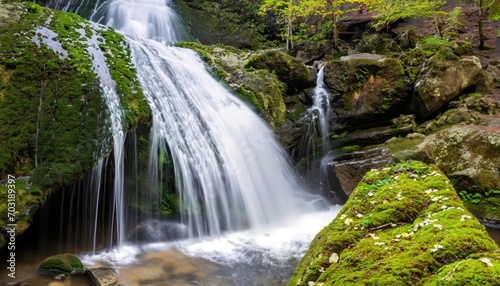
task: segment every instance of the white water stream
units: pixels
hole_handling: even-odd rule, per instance
[[[132,53],[133,62],[153,115],[153,125],[150,138],[151,152],[149,167],[149,181],[152,186],[161,185],[162,171],[154,167],[159,165],[158,153],[168,154],[173,163],[178,195],[182,209],[181,224],[186,227],[189,239],[176,242],[164,242],[139,246],[127,245],[123,231],[125,223],[123,192],[123,165],[124,139],[121,131],[123,112],[110,88],[114,84],[109,81],[99,53],[92,53],[96,62],[93,66],[101,77],[101,84],[111,115],[115,162],[114,196],[116,229],[118,247],[113,250],[85,257],[84,261],[88,263],[103,261],[121,266],[138,261],[140,253],[174,247],[191,257],[201,257],[221,265],[243,264],[284,267],[292,257],[295,261],[303,254],[314,235],[335,216],[336,209],[316,211],[314,201],[321,198],[305,199],[306,195],[295,179],[285,153],[277,143],[272,132],[264,121],[210,74],[200,57],[194,51],[164,45],[185,38],[176,15],[166,0],[110,0],[97,3],[92,18],[124,32]],[[321,125],[321,133],[327,133],[326,125]],[[319,106],[317,112],[325,116]],[[321,97],[320,101],[327,99],[327,95]]]

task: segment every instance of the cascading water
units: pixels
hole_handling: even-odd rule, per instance
[[[326,88],[324,82],[324,65],[321,65],[317,74],[316,86],[313,92],[313,103],[304,114],[300,120],[304,127],[305,131],[300,145],[299,154],[299,158],[304,158],[309,162],[308,171],[308,179],[322,194],[330,190],[328,179],[328,167],[327,163],[330,155],[330,140],[329,136],[331,112],[330,101],[330,94]]]
[[[177,18],[168,1],[160,0],[137,1],[131,0],[110,0],[97,3],[90,18],[120,30],[132,38],[127,38],[141,83],[153,114],[153,126],[150,137],[151,147],[149,170],[149,187],[152,192],[159,192],[164,174],[159,166],[158,154],[168,154],[172,159],[178,194],[182,205],[181,222],[188,226],[189,236],[221,235],[223,232],[270,224],[277,222],[296,211],[298,202],[292,192],[301,190],[293,176],[285,155],[276,142],[272,133],[263,121],[210,75],[202,61],[195,53],[189,50],[164,46],[186,37]],[[98,63],[94,64],[111,113],[115,167],[114,192],[115,217],[111,221],[116,224],[117,242],[121,246],[125,237],[125,228],[123,172],[124,141],[120,119],[123,113],[112,91],[113,84],[101,61],[103,55],[94,50],[89,50]],[[66,3],[64,7],[88,7],[88,4],[76,4]],[[59,8],[61,3],[57,1],[51,5]]]
[[[182,219],[189,227],[191,235],[219,235],[225,230],[235,230],[263,225],[279,220],[294,210],[295,204],[292,191],[300,189],[294,179],[283,154],[264,122],[246,106],[231,94],[207,72],[202,61],[194,52],[178,48],[168,47],[153,41],[138,40],[129,42],[132,49],[134,62],[139,68],[138,73],[153,113],[153,122],[152,141],[159,140],[163,146],[168,145],[173,160],[177,182],[183,182],[179,188],[181,199],[187,206],[187,212]]]
[[[320,68],[317,74],[316,86],[313,92],[313,105],[306,111],[301,120],[307,124],[307,130],[302,145],[305,152],[309,152],[308,149],[313,148],[311,145],[316,144],[312,141],[318,136],[321,137],[322,154],[325,156],[330,149],[328,136],[329,130],[329,121],[331,116],[330,103],[330,94],[327,90],[324,83],[324,65],[320,67]]]
[[[92,232],[93,249],[95,253],[99,233],[110,237],[104,247],[111,245],[122,246],[114,250],[84,258],[88,261],[96,260],[120,264],[126,263],[133,255],[120,256],[123,251],[132,248],[124,244],[132,232],[136,237],[142,235],[134,232],[139,228],[149,232],[149,239],[164,241],[166,232],[172,232],[176,236],[203,237],[202,241],[184,240],[175,246],[188,255],[200,256],[223,265],[243,265],[241,274],[247,272],[246,262],[258,265],[271,276],[285,268],[284,280],[300,255],[304,253],[313,235],[334,215],[329,211],[299,219],[295,215],[314,208],[311,203],[299,197],[304,195],[292,172],[284,152],[277,143],[266,123],[210,74],[200,57],[193,51],[164,45],[188,37],[180,30],[177,17],[166,0],[137,1],[110,0],[96,2],[94,8],[87,2],[69,1],[64,7],[91,10],[91,19],[124,31],[143,91],[152,112],[153,122],[149,138],[150,147],[147,171],[146,186],[138,187],[138,134],[123,135],[123,113],[103,58],[99,51],[88,48],[94,60],[94,69],[99,76],[106,103],[110,112],[110,131],[113,135],[113,168],[106,169],[108,159],[102,160],[86,182],[76,188],[93,188],[95,192],[88,200],[103,205],[90,209],[95,215],[88,219],[96,224],[83,230]],[[179,198],[181,226],[160,221],[154,216],[144,219],[142,209],[140,214],[128,211],[146,203],[153,204],[149,208],[154,214],[161,205],[166,176],[175,175],[175,187],[169,186],[170,192],[175,191]],[[318,78],[316,111],[310,111],[311,116],[322,115],[319,133],[328,134],[328,95]],[[112,185],[114,197],[111,201],[105,189]],[[217,285],[242,285],[241,282],[222,283]],[[142,245],[142,249],[154,249],[158,246]],[[93,38],[88,41],[92,47],[99,40]],[[166,170],[166,161],[171,162],[172,170]],[[111,218],[102,218],[112,208]],[[85,209],[77,217],[87,216]],[[323,147],[327,148],[328,140],[324,139]],[[102,228],[106,223],[111,225],[110,229]],[[252,274],[248,274],[249,282],[253,279]],[[134,254],[140,251],[132,246]],[[131,230],[126,236],[125,229]],[[254,282],[243,283],[251,286]]]

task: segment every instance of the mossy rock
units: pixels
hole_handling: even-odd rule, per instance
[[[408,90],[409,86],[406,79],[402,63],[396,59],[380,55],[364,53],[342,57],[338,60],[328,62],[325,67],[325,84],[332,92],[333,96],[331,100],[333,127],[351,130],[362,129],[381,121],[396,117],[404,113],[410,98]]]
[[[410,161],[370,171],[366,174],[335,219],[316,236],[307,252],[298,265],[288,285],[436,285],[436,281],[441,281],[439,285],[464,285],[443,283],[443,277],[457,277],[457,281],[473,280],[475,273],[493,275],[477,281],[500,281],[498,254],[499,248],[488,235],[484,227],[464,207],[447,177],[435,165],[429,165],[416,161]],[[482,261],[483,256],[489,258],[492,266],[486,263],[473,263],[474,270],[467,271],[464,267],[460,274],[456,273],[457,265],[468,265],[474,260]]]
[[[82,263],[78,257],[72,254],[59,254],[57,255],[51,256],[45,259],[39,266],[38,270],[51,271],[62,272],[66,274],[82,274],[86,271]]]
[[[257,55],[250,57],[244,68],[263,69],[276,74],[279,80],[283,82],[287,85],[287,90],[291,93],[299,91],[312,85],[310,71],[303,62],[283,52],[274,50],[267,50]]]
[[[124,111],[123,130],[135,128],[139,123],[151,123],[151,112],[142,92],[135,70],[131,65],[130,51],[126,47],[123,35],[105,27],[95,25],[74,14],[47,9],[31,2],[11,5],[7,4],[1,6],[2,10],[20,6],[24,14],[20,20],[0,27],[0,117],[0,176],[4,177],[8,174],[32,174],[31,181],[45,192],[63,187],[83,177],[83,174],[94,167],[97,160],[109,154],[112,145],[109,127],[109,111],[104,98],[100,80],[93,68],[92,59],[88,47],[89,43],[99,42],[94,48],[103,52]]]

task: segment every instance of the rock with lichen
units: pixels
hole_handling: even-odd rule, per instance
[[[399,60],[380,55],[363,53],[342,57],[338,60],[328,62],[325,68],[325,84],[332,92],[331,106],[332,110],[331,125],[334,131],[343,130],[354,130],[369,127],[400,115],[405,108],[409,100],[408,85],[402,64]]]
[[[414,92],[412,100],[412,109],[416,115],[424,118],[436,111],[457,96],[461,94],[464,90],[477,84],[481,80],[482,72],[482,67],[479,58],[472,56],[468,56],[456,61],[444,61],[443,68],[439,69],[430,65],[422,70],[421,74],[414,86]]]
[[[464,206],[448,178],[435,165],[427,165],[415,160],[404,163],[369,171],[358,185],[347,202],[334,220],[317,235],[297,267],[288,285],[436,285],[464,285],[466,281],[475,285],[495,285],[500,279],[500,251],[494,241],[488,235],[485,229]]]

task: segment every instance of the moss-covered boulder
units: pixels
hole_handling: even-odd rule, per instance
[[[276,74],[279,80],[285,83],[289,93],[293,93],[299,91],[312,85],[310,70],[307,68],[305,64],[296,58],[289,55],[283,52],[274,50],[268,50],[256,55],[250,57],[244,68],[264,69]]]
[[[327,63],[325,70],[325,84],[333,91],[333,97],[331,103],[332,109],[332,127],[339,130],[343,129],[354,130],[363,127],[372,126],[376,122],[380,122],[387,119],[396,117],[403,113],[409,100],[408,87],[403,67],[399,60],[375,54],[357,54],[343,57],[338,60]],[[377,117],[377,121],[372,120]]]
[[[482,67],[479,59],[473,55],[468,57],[464,57],[457,61],[440,60],[439,67],[430,63],[431,59],[426,67],[420,71],[421,75],[416,82],[414,86],[414,92],[411,105],[414,113],[422,118],[424,118],[436,111],[469,88],[474,86],[481,80],[482,72]],[[440,54],[436,54],[432,58],[438,58]]]
[[[81,274],[85,273],[85,269],[82,263],[79,258],[72,254],[60,254],[52,256],[45,259],[39,266],[38,270],[49,271],[62,272],[66,274]]]
[[[0,175],[32,173],[32,181],[44,189],[55,189],[82,177],[83,173],[92,168],[96,161],[110,151],[109,111],[104,96],[105,90],[114,86],[123,109],[123,130],[136,127],[140,122],[150,122],[151,115],[130,60],[130,53],[122,35],[108,28],[92,24],[74,14],[47,9],[30,2],[21,3],[22,14],[20,21],[7,23],[0,28],[0,78]],[[95,66],[93,60],[96,53],[101,53],[107,64],[110,79],[97,76],[106,69]],[[18,5],[5,4],[0,7],[5,10]]]
[[[44,8],[32,2],[22,3],[0,5],[0,179],[5,179],[10,175],[18,178],[15,182],[17,197],[18,227],[15,234],[20,234],[29,225],[31,215],[45,200],[51,192],[82,178],[87,171],[91,170],[99,159],[110,153],[112,145],[110,125],[110,109],[106,97],[110,90],[114,90],[123,111],[122,122],[124,132],[137,126],[141,123],[150,124],[151,112],[143,94],[123,35],[103,26],[93,24],[74,14]],[[1,183],[0,197],[7,197],[7,183]],[[0,220],[6,222],[6,212],[1,211]]]
[[[447,177],[435,165],[425,165],[418,160],[370,171],[366,174],[335,219],[316,236],[307,252],[298,265],[288,285],[464,285],[462,281],[472,281],[477,284],[494,285],[500,280],[500,255],[498,247],[488,235],[484,227],[464,207]]]

